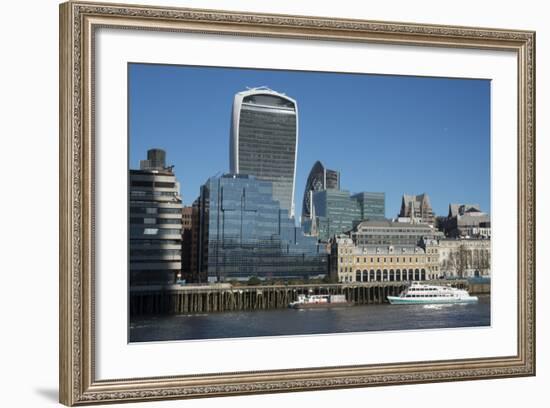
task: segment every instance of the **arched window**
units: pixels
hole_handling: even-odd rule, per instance
[[[356,274],[355,279],[356,282],[362,282],[361,270],[360,272],[360,270],[356,270]]]
[[[395,275],[395,273],[393,269],[390,269],[389,274],[389,279],[390,281],[394,281],[396,280]]]

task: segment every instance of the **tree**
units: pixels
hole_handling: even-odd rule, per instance
[[[261,284],[261,280],[256,276],[253,276],[249,278],[247,282],[248,285],[253,286],[259,285]]]
[[[462,243],[455,251],[450,252],[447,264],[449,268],[453,270],[455,275],[460,278],[464,278],[465,272],[468,267],[469,256],[472,254],[468,254],[468,251]]]
[[[490,266],[490,259],[489,250],[481,250],[480,253],[481,253],[480,262],[479,268],[482,275],[487,275],[489,274]]]
[[[337,277],[333,275],[333,276],[328,275],[324,277],[322,281],[326,284],[337,283]]]

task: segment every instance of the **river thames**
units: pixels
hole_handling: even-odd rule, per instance
[[[397,330],[451,328],[489,326],[491,322],[490,315],[490,295],[481,295],[477,303],[469,304],[439,305],[358,305],[346,308],[308,309],[278,309],[268,310],[208,313],[164,316],[141,316],[130,321],[129,342],[135,342],[212,339],[265,336],[319,334]]]

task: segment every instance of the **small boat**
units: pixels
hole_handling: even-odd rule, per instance
[[[477,296],[470,296],[467,290],[446,286],[440,286],[416,283],[412,283],[411,286],[406,289],[398,296],[387,296],[388,301],[392,304],[449,304],[474,303],[478,301]]]
[[[353,306],[353,303],[346,300],[345,295],[311,295],[299,294],[297,301],[291,302],[287,307],[297,309],[320,308],[343,307]]]

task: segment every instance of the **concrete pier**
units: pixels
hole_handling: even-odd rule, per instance
[[[300,294],[340,294],[345,295],[347,300],[359,305],[387,303],[387,296],[396,296],[407,286],[407,282],[397,282],[360,282],[340,284],[267,285],[257,286],[238,286],[234,287],[214,286],[180,286],[176,285],[165,287],[135,287],[130,290],[130,315],[173,314],[204,313],[229,311],[260,310],[286,308],[290,302],[295,301]],[[426,282],[432,284],[443,285],[450,284],[455,287],[469,289],[471,294],[478,293],[490,293],[490,284],[476,284],[471,288],[466,280],[440,281]]]

